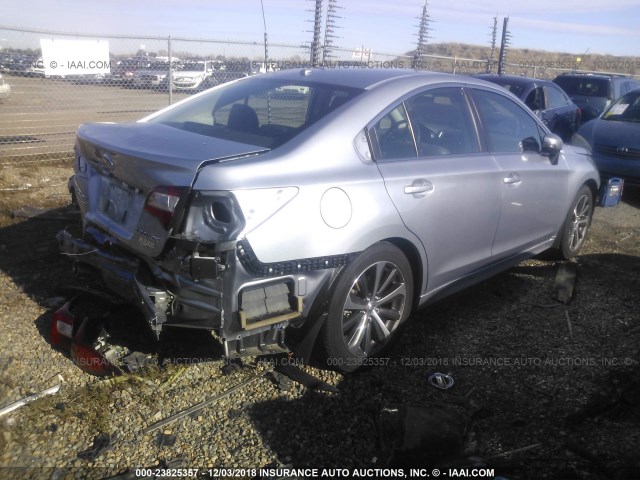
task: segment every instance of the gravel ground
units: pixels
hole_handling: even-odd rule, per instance
[[[268,374],[197,412],[149,434],[144,429],[166,417],[222,393],[233,386],[271,369],[274,364],[251,357],[239,365],[229,365],[220,358],[220,348],[213,338],[201,332],[173,332],[165,339],[172,351],[162,366],[150,366],[132,375],[102,380],[83,373],[70,359],[50,346],[48,331],[52,308],[65,300],[60,288],[72,284],[69,261],[58,254],[54,233],[72,221],[67,207],[66,180],[70,173],[69,163],[0,165],[0,407],[60,383],[60,392],[33,402],[0,418],[0,478],[134,478],[136,467],[223,468],[255,468],[284,465],[300,468],[381,468],[432,464],[424,460],[442,445],[433,444],[416,457],[390,447],[392,435],[378,441],[381,409],[388,404],[423,406],[446,411],[453,420],[464,418],[467,428],[462,456],[482,458],[498,474],[510,479],[640,479],[637,453],[640,449],[640,323],[637,312],[640,299],[640,191],[628,189],[620,207],[597,210],[588,244],[574,263],[578,273],[575,298],[567,307],[553,300],[557,263],[535,259],[416,313],[382,363],[346,377],[317,364],[301,368],[337,389],[339,393],[318,391],[295,382],[275,382]],[[449,373],[455,382],[450,390],[435,389],[426,379],[434,372]],[[10,216],[22,207],[54,209],[33,217],[34,209]]]

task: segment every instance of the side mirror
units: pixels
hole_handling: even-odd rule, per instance
[[[541,152],[542,155],[549,157],[550,161],[552,165],[558,165],[559,154],[563,147],[563,143],[562,139],[558,136],[554,134],[548,134],[543,138],[543,142]]]

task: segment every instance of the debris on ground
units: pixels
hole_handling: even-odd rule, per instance
[[[61,389],[59,384],[34,394],[25,397],[4,407],[0,409],[0,417],[15,410],[28,403],[48,395],[52,395],[57,393]]]
[[[299,383],[311,390],[320,391],[330,393],[340,393],[337,387],[327,383],[310,374],[305,372],[295,365],[284,364],[280,364],[275,367],[276,372],[287,377],[295,382]]]
[[[570,303],[574,295],[574,288],[576,279],[577,267],[576,263],[562,263],[558,268],[555,279],[554,290],[555,298],[567,306]]]
[[[154,441],[154,445],[161,447],[173,447],[177,439],[175,435],[167,433],[159,432]]]
[[[425,467],[431,467],[444,460],[460,456],[465,449],[465,441],[467,434],[470,430],[471,420],[462,409],[442,404],[388,404],[382,408],[378,416],[377,423],[379,445],[388,466]]]
[[[112,445],[113,437],[106,433],[100,433],[95,437],[94,437],[92,446],[87,449],[77,453],[77,457],[84,460],[93,461],[100,455],[105,452],[111,449]]]
[[[266,376],[271,370],[265,370],[254,375],[219,394],[209,399],[203,401],[162,420],[160,420],[144,429],[143,434],[149,433],[176,421],[179,419],[192,414],[197,411],[202,409],[220,400]]]

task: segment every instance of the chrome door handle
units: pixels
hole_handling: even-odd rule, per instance
[[[433,191],[434,187],[431,183],[423,179],[415,180],[411,183],[413,184],[404,187],[404,193],[406,194],[420,196],[420,197],[426,195],[427,192]]]
[[[521,177],[516,173],[510,173],[503,178],[503,182],[506,184],[512,185],[516,185],[521,183]]]

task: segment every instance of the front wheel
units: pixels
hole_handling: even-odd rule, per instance
[[[413,297],[413,284],[411,267],[400,249],[390,243],[380,242],[365,251],[343,270],[337,281],[329,304],[327,320],[324,329],[324,340],[328,357],[328,364],[340,371],[351,372],[364,365],[375,364],[369,359],[380,353],[394,338],[398,328],[409,316]]]
[[[561,234],[558,252],[562,258],[567,260],[575,256],[580,251],[586,240],[587,234],[592,220],[594,205],[592,190],[588,186],[583,185],[572,202],[571,207],[567,215]]]

